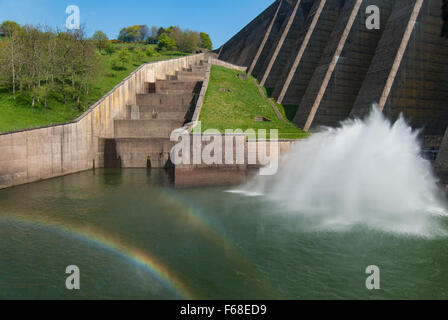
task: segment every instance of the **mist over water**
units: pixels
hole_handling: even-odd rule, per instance
[[[344,121],[339,128],[325,128],[308,139],[293,146],[291,152],[281,160],[279,172],[276,176],[266,177],[259,176],[236,192],[241,192],[249,196],[262,196],[278,204],[280,214],[296,215],[313,220],[313,226],[318,229],[345,230],[361,225],[365,227],[390,232],[426,236],[444,236],[448,234],[440,222],[446,214],[446,204],[432,171],[431,164],[421,156],[421,149],[418,138],[419,132],[411,129],[402,117],[393,124],[374,107],[371,113],[364,121],[359,119]]]

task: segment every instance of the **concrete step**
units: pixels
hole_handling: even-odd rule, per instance
[[[183,126],[184,120],[162,120],[157,119],[155,120],[115,120],[114,123],[115,127],[114,130],[115,138],[144,138],[148,137],[159,138],[167,138],[171,136],[172,131]]]
[[[176,143],[177,142],[171,142],[169,138],[117,138],[116,141],[116,151],[121,160],[121,164],[123,168],[146,168],[150,166],[153,168],[164,168],[168,164],[171,150]]]
[[[196,102],[196,94],[192,93],[173,94],[161,93],[152,93],[148,94],[137,94],[136,100],[136,104],[139,105],[164,106],[190,106]]]
[[[127,106],[127,114],[125,119],[130,120],[185,120],[187,113],[190,108],[185,106],[167,107],[143,106]]]
[[[139,107],[140,113],[152,113],[153,111],[158,112],[182,112],[186,113],[190,108],[191,107],[186,105],[166,106],[162,106],[144,105],[140,105]]]
[[[203,81],[205,76],[203,75],[196,75],[188,73],[181,73],[176,76],[178,81]]]
[[[190,93],[192,92],[199,93],[202,86],[202,82],[194,81],[186,81],[164,80],[160,80],[155,83],[155,89],[156,93]]]
[[[184,112],[159,112],[155,114],[155,118],[149,118],[145,116],[142,118],[140,118],[144,120],[147,119],[168,120],[182,120],[183,123],[185,121],[186,113]]]
[[[190,72],[205,73],[207,69],[207,67],[205,66],[194,66],[192,67],[187,69],[183,69],[183,71],[177,71],[180,72]]]
[[[160,119],[169,120],[184,119],[187,113],[191,106],[182,106],[184,105],[176,106],[167,106],[169,107],[161,106],[142,105],[140,106],[127,106],[127,113],[125,119],[132,120],[143,120]]]
[[[186,75],[191,76],[203,77],[202,78],[202,80],[205,76],[205,71],[177,71],[176,74],[178,76]]]
[[[201,72],[205,73],[207,69],[207,66],[195,66],[190,69],[194,72]]]

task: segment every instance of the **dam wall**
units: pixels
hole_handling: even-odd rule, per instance
[[[248,61],[238,61],[249,68],[253,65],[253,74],[277,102],[296,107],[294,122],[305,131],[313,131],[322,126],[338,126],[340,122],[348,118],[364,118],[375,104],[393,122],[402,114],[413,129],[419,130],[424,152],[432,153],[431,159],[439,157],[436,163],[437,168],[445,167],[448,173],[448,160],[446,131],[448,122],[448,39],[448,6],[445,0],[317,0],[303,1],[289,2],[289,8],[285,9],[285,4],[281,4],[279,10],[265,11],[273,22],[268,38],[271,44],[264,47],[259,56],[255,55]],[[227,54],[220,58],[226,61],[233,58],[230,49],[222,48]],[[265,23],[262,28],[267,32],[269,27]],[[278,39],[272,39],[273,32]],[[253,21],[251,29],[256,29]]]
[[[373,58],[377,46],[382,34],[391,11],[393,1],[387,0],[366,1],[358,0],[347,0],[337,21],[321,58],[307,87],[294,120],[298,126],[307,130],[312,126],[336,126],[339,122],[348,118]],[[381,8],[380,30],[367,30],[365,24],[365,12],[369,5],[375,5]]]
[[[351,114],[355,116],[363,116],[371,107],[372,101],[377,101],[381,110],[393,121],[402,113],[414,128],[423,129],[423,136],[443,137],[446,129],[448,114],[447,102],[448,98],[448,66],[446,62],[448,58],[448,41],[439,36],[443,22],[441,18],[441,2],[437,0],[397,0],[371,65]]]
[[[255,57],[274,16],[280,4],[281,0],[277,0],[236,35],[221,47],[218,59],[229,62],[235,65],[250,67],[250,65]]]
[[[270,53],[270,57],[266,59],[266,64],[263,69],[263,72],[258,77],[260,84],[272,90],[278,87],[283,74],[292,57],[293,52],[301,45],[301,35],[305,30],[306,20],[312,8],[315,8],[313,2],[307,1],[297,0],[287,19],[286,23],[279,34],[279,41]]]
[[[114,119],[127,117],[127,106],[135,105],[137,94],[143,93],[147,82],[152,83],[159,79],[164,79],[174,75],[179,71],[199,63],[203,59],[204,53],[181,58],[145,64],[137,69],[77,119],[73,122],[27,130],[0,134],[0,189],[60,176],[97,168],[104,166],[105,141],[109,138],[113,138],[115,130]]]
[[[273,96],[279,103],[287,105],[297,105],[299,104],[314,73],[327,43],[330,39],[331,33],[340,14],[342,9],[341,4],[342,1],[334,0],[320,0],[315,2],[307,19],[305,28],[299,37],[298,44],[294,49],[273,92]]]

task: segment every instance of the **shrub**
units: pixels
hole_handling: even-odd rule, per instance
[[[119,52],[116,57],[112,60],[112,65],[114,69],[125,69],[127,63],[129,63],[131,58],[128,49],[125,47],[123,47]]]
[[[200,33],[201,41],[201,47],[210,50],[212,50],[213,47],[212,42],[209,35],[206,33],[202,32]]]
[[[92,38],[92,39],[95,43],[100,53],[101,53],[103,49],[105,49],[108,44],[109,44],[109,40],[106,34],[105,35],[102,31],[98,30],[99,31],[96,31]]]
[[[107,43],[105,48],[104,49],[107,55],[111,55],[115,52],[115,48],[113,44],[109,42],[110,43]]]
[[[169,50],[177,50],[177,46],[175,40],[171,37],[165,33],[163,33],[159,38],[159,45],[158,43],[159,48]]]
[[[141,61],[145,59],[145,54],[142,50],[138,50],[136,51],[137,53],[137,58],[140,62]]]
[[[145,52],[147,56],[151,57],[160,56],[160,55],[157,51],[153,46],[149,46],[147,47]]]

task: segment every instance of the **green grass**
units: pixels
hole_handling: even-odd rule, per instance
[[[138,60],[136,51],[130,51],[131,59],[129,63],[121,70],[116,70],[112,68],[112,61],[117,52],[110,56],[104,53],[101,55],[102,71],[97,79],[90,87],[88,96],[82,99],[80,109],[69,97],[66,106],[63,102],[63,97],[60,92],[49,96],[46,109],[42,101],[33,108],[31,106],[31,98],[28,93],[18,94],[16,100],[13,99],[11,88],[3,87],[0,86],[0,132],[6,132],[66,122],[74,120],[125,78],[138,67],[144,63],[170,59],[188,55],[180,52],[165,52],[159,56],[153,57],[145,56],[143,60]],[[118,44],[115,46],[124,46],[124,44]],[[144,45],[135,45],[139,47]]]
[[[284,139],[298,139],[307,137],[308,134],[304,132],[291,123],[283,123],[277,116],[271,105],[260,93],[254,82],[254,78],[249,76],[247,80],[238,79],[237,75],[239,72],[219,66],[212,66],[211,77],[200,118],[203,132],[208,129],[216,129],[222,132],[226,129],[241,129],[244,131],[248,129],[266,129],[269,135],[269,129],[279,129],[279,138]],[[290,113],[289,108],[278,105],[279,109],[287,120],[287,114]],[[257,122],[253,120],[257,116],[262,116],[271,120],[270,122]],[[221,88],[229,89],[233,92],[226,92],[220,91]]]

